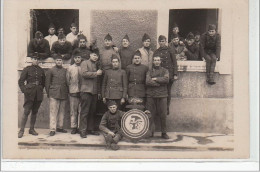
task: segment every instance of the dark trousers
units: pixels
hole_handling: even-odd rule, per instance
[[[173,78],[172,81],[171,79],[167,85],[167,90],[168,94],[167,101],[167,114],[169,114],[169,108],[171,101],[171,90],[173,83]]]
[[[208,53],[210,54],[205,53],[206,67],[206,71],[208,80],[213,81],[214,81],[213,77],[216,64],[217,58],[215,54],[213,53]]]
[[[94,130],[95,124],[95,120],[96,120],[95,116],[96,112],[97,94],[94,94],[94,95],[90,93],[82,92],[81,95],[80,100],[81,106],[80,119],[80,123],[79,128],[80,132],[86,132],[87,130],[92,131]]]
[[[123,136],[122,136],[121,132],[115,132],[114,131],[115,135],[113,138],[111,135],[104,132],[101,132],[104,137],[105,141],[107,146],[111,145],[111,143],[115,143],[116,144],[121,140]]]
[[[24,112],[22,116],[21,125],[21,129],[23,132],[29,115],[31,112],[30,127],[32,129],[33,129],[36,121],[36,117],[38,112],[38,110],[40,106],[42,101],[38,101],[35,97],[34,101],[30,100],[29,100],[25,98],[23,108],[24,106]]]
[[[147,97],[146,106],[147,109],[151,112],[152,116],[150,120],[150,126],[151,132],[154,132],[155,130],[155,126],[154,122],[155,120],[155,116],[159,116],[160,117],[161,131],[162,133],[166,133],[167,132],[166,127],[166,123],[167,105],[167,99],[166,97],[162,98],[157,98]]]

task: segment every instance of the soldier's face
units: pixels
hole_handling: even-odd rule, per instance
[[[93,53],[91,53],[90,56],[90,60],[94,61],[95,63],[98,59],[98,58],[97,54]]]
[[[77,56],[73,58],[75,59],[74,60],[76,64],[80,64],[81,62],[81,56]]]
[[[160,47],[165,47],[166,45],[166,40],[164,39],[162,40],[160,40],[159,43]]]
[[[178,45],[179,43],[179,38],[177,37],[178,38],[173,38],[173,43],[174,45]]]
[[[57,66],[62,66],[63,62],[62,59],[56,59],[55,62]]]
[[[64,38],[60,39],[58,39],[58,41],[60,45],[64,45],[66,41],[66,39]]]
[[[64,30],[65,29],[61,28],[58,30],[58,34],[64,34]]]
[[[208,32],[210,36],[214,36],[216,33],[216,31],[214,30],[209,30]]]
[[[196,40],[192,39],[189,39],[188,41],[187,39],[187,43],[190,47],[194,42]]]
[[[138,65],[139,64],[140,64],[142,59],[141,58],[140,56],[136,55],[135,55],[133,59],[133,63]]]
[[[73,34],[76,35],[77,33],[77,27],[71,27],[70,29]]]
[[[119,67],[119,63],[118,59],[114,59],[113,58],[112,63],[113,68],[118,68]]]
[[[179,28],[178,27],[174,27],[172,31],[173,31],[173,34],[178,34],[179,32]]]
[[[154,57],[153,62],[154,66],[156,66],[156,67],[160,66],[161,62],[161,61],[160,57]]]
[[[127,39],[123,39],[122,41],[122,45],[123,47],[127,47],[131,44],[130,43]]]
[[[55,29],[53,28],[49,28],[48,32],[49,32],[50,35],[54,35],[55,33]]]
[[[32,58],[32,65],[38,65],[39,64],[39,60],[35,58]]]
[[[112,44],[112,40],[109,40],[105,39],[104,41],[105,47],[110,47]]]
[[[113,106],[109,106],[108,108],[111,113],[116,113],[117,109],[117,106],[115,105],[111,105]]]
[[[143,44],[144,47],[149,47],[151,43],[151,41],[152,40],[148,39],[144,41]]]
[[[80,39],[79,42],[79,47],[86,47],[86,43],[87,43],[85,39]]]
[[[200,35],[196,35],[195,37],[195,41],[200,41]]]

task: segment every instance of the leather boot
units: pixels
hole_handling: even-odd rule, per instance
[[[24,134],[24,130],[20,130],[18,133],[18,138],[22,138],[23,134]]]
[[[30,128],[29,130],[29,134],[31,134],[35,136],[39,135],[38,134],[34,129]]]

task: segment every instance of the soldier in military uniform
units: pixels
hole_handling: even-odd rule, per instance
[[[68,97],[69,90],[68,87],[66,80],[66,69],[62,67],[63,62],[61,56],[57,55],[55,61],[56,65],[48,70],[46,76],[45,87],[47,95],[50,101],[49,100],[50,106],[50,136],[54,136],[55,135],[55,131],[65,133],[67,133],[67,131],[63,129],[63,124],[65,112],[65,104]]]
[[[141,54],[139,50],[138,50],[134,53],[133,60],[133,64],[128,65],[126,69],[126,71],[128,82],[128,100],[130,100],[133,98],[138,98],[143,100],[143,105],[145,101],[145,86],[146,74],[148,70],[148,67],[145,65],[141,64],[142,58],[141,59]]]
[[[167,85],[169,82],[169,74],[168,70],[160,66],[161,62],[161,58],[158,56],[154,57],[153,58],[153,68],[147,72],[146,79],[146,83],[147,87],[146,91],[147,99],[146,104],[146,108],[151,112],[152,116],[150,123],[151,131],[151,138],[153,135],[153,131],[154,133],[155,127],[154,122],[155,116],[159,116],[160,117],[161,129],[162,134],[161,137],[165,139],[169,139],[169,137],[167,134],[166,124],[167,104],[167,98],[168,94],[167,89]]]
[[[36,120],[37,113],[43,99],[43,89],[45,85],[45,75],[44,70],[40,67],[38,65],[39,61],[39,57],[35,55],[33,56],[32,57],[32,65],[24,68],[22,72],[19,80],[18,83],[21,90],[24,94],[24,111],[21,122],[21,128],[18,134],[18,138],[22,137],[24,133],[24,129],[29,115],[31,111],[31,117],[29,134],[35,135],[39,135],[38,134],[34,129],[34,127]],[[25,83],[26,80],[26,85]]]
[[[168,94],[167,101],[167,114],[169,114],[169,108],[171,100],[171,90],[174,80],[176,80],[178,79],[177,72],[177,63],[175,55],[172,51],[166,44],[166,37],[162,35],[160,35],[158,39],[158,40],[160,47],[155,51],[153,56],[159,56],[161,59],[161,67],[162,67],[166,68],[169,72],[169,82],[167,85]]]
[[[187,58],[185,54],[185,53],[187,50],[184,44],[180,44],[179,40],[180,42],[180,40],[178,35],[176,33],[174,36],[173,34],[173,38],[172,40],[169,44],[169,46],[172,50],[176,57],[176,60],[180,60],[182,61],[187,60]]]
[[[122,46],[119,50],[119,53],[121,61],[121,68],[125,70],[126,70],[127,66],[131,64],[132,64],[132,60],[134,52],[135,51],[131,48],[130,44],[130,40],[127,34],[126,34],[122,40]]]
[[[68,41],[66,41],[66,38],[64,34],[59,34],[58,37],[58,41],[54,42],[51,50],[51,55],[55,60],[56,58],[56,56],[62,56],[60,57],[64,60],[69,60],[71,59],[72,47],[71,43]]]
[[[117,109],[117,105],[115,101],[109,101],[107,105],[109,110],[106,112],[105,113],[102,118],[100,123],[99,128],[102,132],[103,136],[104,136],[107,147],[107,149],[118,150],[119,148],[119,146],[117,144],[120,140],[122,138],[121,127],[121,119],[125,112],[123,112]]]
[[[28,46],[28,56],[31,57],[35,54],[38,54],[38,57],[41,59],[45,59],[49,57],[50,55],[50,49],[49,42],[47,40],[43,38],[43,34],[39,31],[38,30],[35,34],[35,38],[31,40]]]
[[[109,69],[113,69],[112,68],[111,58],[113,55],[118,57],[119,61],[119,68],[121,68],[121,63],[119,54],[113,49],[112,44],[113,46],[112,39],[112,38],[110,34],[109,33],[105,36],[104,41],[104,47],[100,52],[100,61],[102,69],[102,70],[106,70],[105,71]]]
[[[195,43],[195,38],[193,34],[193,33],[190,32],[187,36],[185,43],[185,45],[187,49],[187,51],[185,53],[186,57],[187,55],[187,60],[194,61],[198,61],[199,59],[199,48]]]
[[[206,59],[206,69],[207,79],[207,83],[211,85],[215,84],[214,77],[214,72],[216,64],[216,61],[220,59],[221,41],[221,36],[216,31],[216,26],[212,24],[210,24],[206,33],[202,34],[200,43],[201,45],[201,54],[202,58],[205,62]]]
[[[86,36],[82,34],[81,34],[79,35],[78,36],[78,46],[77,48],[73,50],[73,55],[75,51],[76,52],[79,52],[80,56],[81,54],[82,61],[84,60],[88,60],[90,57],[91,52],[93,52],[93,51],[97,53],[99,53],[99,51],[97,47],[95,45],[95,41],[88,44],[90,45],[87,45],[88,42]],[[71,59],[71,64],[75,63],[74,62],[74,58]]]
[[[138,50],[140,51],[142,59],[142,62],[141,63],[145,65],[150,69],[152,68],[152,62],[153,52],[150,47],[151,41],[151,39],[149,35],[145,33],[142,38],[142,41],[143,47],[139,48]]]
[[[106,70],[102,84],[102,94],[103,102],[105,103],[109,100],[114,100],[117,104],[120,110],[121,106],[125,103],[125,101],[127,94],[127,79],[125,70],[120,69],[119,66],[119,58],[115,55],[113,55],[111,59],[112,65],[113,68],[111,69]]]

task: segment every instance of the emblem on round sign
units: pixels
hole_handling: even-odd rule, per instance
[[[147,115],[142,111],[136,109],[132,109],[124,114],[121,120],[121,128],[124,136],[127,138],[134,140],[138,140],[143,138],[147,135],[149,128],[149,119]]]

